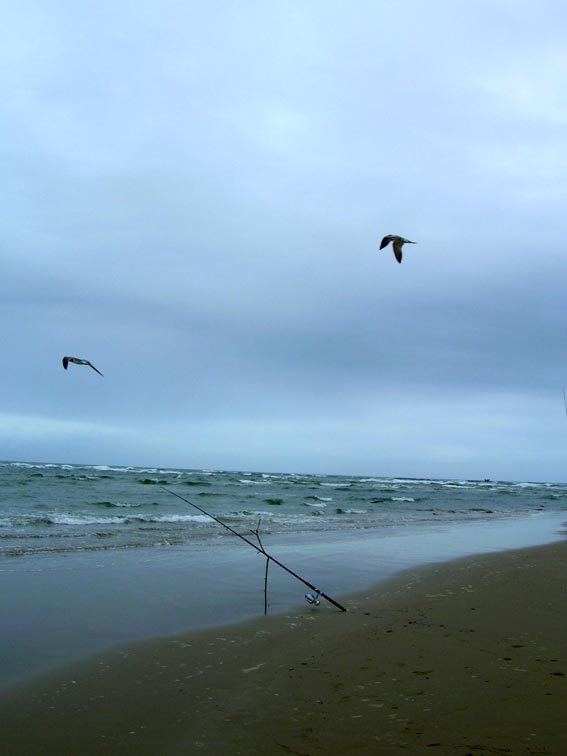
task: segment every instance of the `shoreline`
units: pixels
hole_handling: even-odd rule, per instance
[[[0,647],[0,691],[34,677],[127,644],[201,629],[227,626],[263,615],[264,559],[233,537],[211,544],[202,543],[193,547],[159,547],[148,550],[110,551],[18,558],[0,563],[0,592],[3,598],[2,643]],[[565,520],[564,514],[543,514],[535,517],[480,521],[459,525],[443,523],[425,528],[402,527],[346,533],[326,532],[263,539],[270,554],[334,598],[363,590],[403,570],[471,555],[548,543],[558,539]],[[273,564],[269,574],[269,613],[281,613],[303,604],[306,587]]]
[[[567,752],[567,663],[564,639],[567,616],[565,601],[567,541],[483,555],[406,570],[366,590],[346,596],[347,614],[328,606],[302,608],[245,622],[129,645],[18,686],[0,697],[4,749],[11,754],[58,754],[72,750],[96,754],[182,754],[198,752],[220,754],[308,754],[314,756],[409,753],[464,754],[562,754]]]
[[[12,559],[0,565],[0,592],[3,598],[2,642],[0,646],[0,691],[53,670],[130,643],[209,628],[224,627],[263,615],[264,559],[233,537],[210,547],[202,543],[197,548],[164,547],[147,550],[92,552]],[[560,538],[566,516],[555,513],[532,517],[482,521],[465,525],[441,523],[426,529],[394,528],[347,533],[323,532],[316,538],[306,535],[264,540],[267,551],[334,599],[367,588],[408,568],[479,554],[549,543]],[[269,614],[281,613],[303,604],[306,587],[273,564],[269,574]]]

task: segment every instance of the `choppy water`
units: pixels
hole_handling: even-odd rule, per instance
[[[196,503],[244,534],[261,523],[261,533],[299,533],[313,531],[339,531],[473,521],[567,511],[567,485],[545,483],[358,477],[146,468],[0,462],[0,557],[11,557],[36,553],[118,549],[185,544],[193,539],[204,540],[232,537],[215,522],[161,489],[165,486]]]

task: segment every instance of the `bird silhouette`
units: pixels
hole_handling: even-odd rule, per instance
[[[382,249],[392,242],[394,254],[398,263],[402,263],[402,248],[405,243],[417,244],[414,242],[397,235],[386,235],[382,240],[380,245],[380,249]]]
[[[91,363],[87,360],[82,359],[74,357],[64,356],[62,362],[64,369],[67,370],[69,363],[80,365],[86,365],[90,367],[102,376],[104,375]]]

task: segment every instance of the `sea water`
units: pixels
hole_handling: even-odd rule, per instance
[[[358,531],[428,525],[503,519],[545,512],[559,512],[567,510],[567,485],[562,484],[476,480],[446,480],[270,473],[124,467],[100,465],[86,466],[59,464],[0,462],[0,559],[32,554],[146,548],[187,544],[233,536],[207,515],[163,490],[169,489],[211,513],[235,529],[247,533],[259,526],[263,534]]]
[[[504,481],[440,480],[171,469],[0,462],[0,689],[65,663],[124,643],[242,620],[263,614],[265,558],[205,514],[163,489],[176,492],[257,544],[256,530],[266,551],[332,597],[363,589],[404,568],[467,555],[546,543],[560,538],[567,507],[567,485]],[[329,611],[330,604],[309,605],[303,595],[310,589],[272,563],[269,570],[268,612],[283,611],[303,603],[308,611]]]

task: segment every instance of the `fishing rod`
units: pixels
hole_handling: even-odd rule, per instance
[[[319,595],[320,596],[342,611],[347,612],[346,608],[302,577],[257,545],[218,518],[179,494],[164,487],[160,487],[166,492],[180,499],[193,507],[219,524],[242,540],[257,551],[265,556],[268,561],[271,561],[300,581],[308,587],[316,592],[315,596],[306,593],[307,600],[311,603],[317,604]]]

